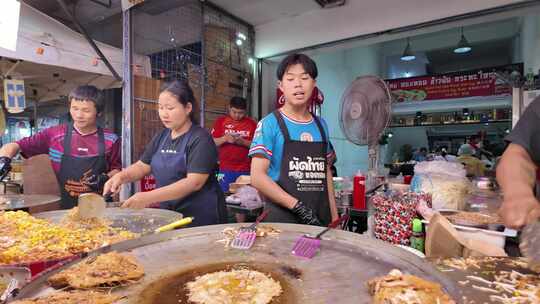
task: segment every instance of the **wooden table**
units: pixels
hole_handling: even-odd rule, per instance
[[[36,195],[14,194],[9,194],[5,195],[0,195],[0,211],[17,210],[21,210],[26,211],[30,213],[34,213],[46,211],[59,209],[59,206],[61,199],[59,196],[53,195],[42,195],[34,194]]]

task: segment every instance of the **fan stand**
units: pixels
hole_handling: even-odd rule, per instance
[[[368,146],[368,172],[372,174],[372,172],[376,174],[378,162],[379,154],[379,144],[371,144],[369,145]]]

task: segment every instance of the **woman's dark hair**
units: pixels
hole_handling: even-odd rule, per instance
[[[181,104],[185,106],[190,102],[192,106],[192,110],[190,114],[190,118],[193,123],[198,124],[197,113],[198,115],[198,109],[196,101],[194,96],[193,91],[189,85],[186,80],[175,80],[170,82],[164,83],[161,88],[160,93],[168,92],[176,97]]]
[[[235,109],[247,110],[247,102],[245,98],[237,96],[235,96],[231,98],[230,103],[230,107],[237,108]]]
[[[293,65],[298,64],[302,65],[307,74],[311,75],[311,78],[316,79],[318,75],[318,70],[315,62],[309,57],[307,55],[295,53],[287,56],[281,62],[278,67],[277,72],[277,78],[281,81],[288,68]]]
[[[83,85],[76,88],[71,91],[68,98],[69,102],[73,100],[86,101],[92,101],[96,107],[97,113],[101,113],[104,109],[104,102],[102,96],[102,92],[97,87],[90,85]]]

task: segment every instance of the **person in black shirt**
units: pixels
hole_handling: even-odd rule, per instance
[[[536,98],[527,108],[512,131],[506,138],[509,144],[502,157],[497,167],[497,180],[502,189],[504,197],[502,206],[499,211],[505,225],[511,228],[520,228],[527,224],[540,218],[540,203],[537,196],[535,198],[535,186],[538,196],[538,183],[540,159],[540,98]]]
[[[224,223],[226,218],[225,204],[222,191],[216,179],[217,163],[217,149],[209,132],[197,125],[193,117],[196,105],[192,90],[186,82],[180,81],[176,81],[164,85],[159,96],[159,117],[165,127],[163,131],[155,135],[151,143],[147,147],[139,161],[118,173],[105,184],[104,194],[118,192],[122,184],[138,180],[151,173],[156,179],[156,189],[148,192],[138,192],[123,203],[122,207],[141,208],[158,206],[162,208],[178,211],[184,215],[195,217],[192,226],[197,226]]]

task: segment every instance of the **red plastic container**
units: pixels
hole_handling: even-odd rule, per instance
[[[358,209],[365,210],[366,208],[366,200],[365,196],[366,188],[365,182],[366,184],[366,177],[362,175],[356,175],[353,179],[353,207],[354,209]]]
[[[34,279],[38,275],[43,272],[47,270],[53,269],[57,267],[61,267],[61,266],[78,258],[80,258],[80,255],[75,255],[64,258],[49,260],[40,261],[10,265],[7,266],[25,267],[30,270],[32,279]]]
[[[403,178],[404,184],[406,184],[410,185],[413,177],[412,175],[405,175]]]

